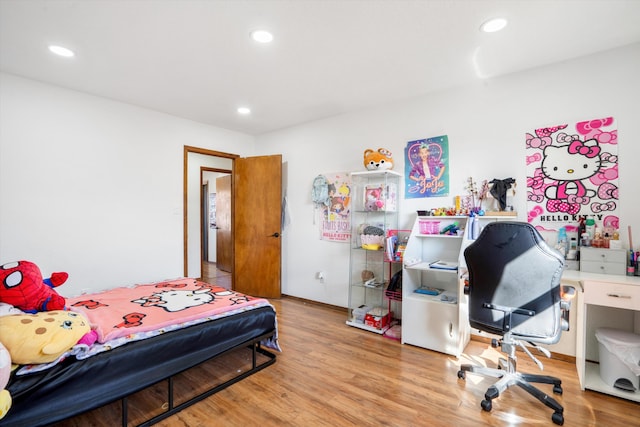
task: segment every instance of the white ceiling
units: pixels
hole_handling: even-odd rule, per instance
[[[640,0],[416,0],[412,1],[374,0],[310,1],[184,0],[88,0],[81,1],[33,0],[0,0],[0,67],[2,71],[160,111],[184,118],[255,135],[363,108],[390,103],[488,78],[549,64],[640,41]],[[505,16],[510,22],[504,31],[492,34],[480,33],[479,26],[487,18]],[[268,29],[274,33],[274,43],[259,46],[248,37],[251,29]],[[78,54],[70,60],[48,53],[48,44],[68,46]],[[239,116],[235,109],[242,104],[253,109],[250,116]]]

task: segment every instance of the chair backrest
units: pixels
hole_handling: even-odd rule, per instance
[[[545,344],[555,343],[559,340],[562,328],[560,300],[560,281],[564,266],[564,258],[555,250],[548,246],[542,237],[532,225],[524,222],[500,221],[488,224],[477,239],[465,249],[464,255],[469,273],[469,320],[471,327],[501,336],[510,331],[514,337]]]

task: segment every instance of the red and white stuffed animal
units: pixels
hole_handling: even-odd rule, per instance
[[[65,308],[65,298],[59,295],[53,288],[62,285],[67,279],[69,275],[65,272],[52,273],[51,278],[43,279],[41,272],[37,265],[28,261],[18,261],[0,265],[0,301],[11,305],[23,311],[31,313],[43,311],[61,310]]]

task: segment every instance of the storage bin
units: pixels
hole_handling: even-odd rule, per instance
[[[421,234],[438,234],[440,230],[439,227],[440,221],[430,220],[419,220],[419,230]]]
[[[625,378],[637,392],[640,387],[639,381],[640,367],[640,335],[620,330],[608,328],[598,328],[595,333],[599,346],[599,362],[600,376],[605,383],[610,386],[627,390]],[[629,364],[634,366],[633,371]]]
[[[362,305],[358,307],[353,309],[353,320],[356,322],[360,323],[364,323],[365,319],[365,317],[368,311],[371,310],[371,307],[364,305]]]
[[[380,329],[384,328],[389,325],[392,317],[393,313],[386,309],[380,307],[376,307],[369,311],[365,316],[365,324],[375,328]]]

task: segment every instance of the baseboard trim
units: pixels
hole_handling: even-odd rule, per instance
[[[313,305],[323,307],[337,311],[345,313],[345,320],[348,312],[347,308],[334,305],[316,301],[294,296],[283,294],[281,294],[281,298],[296,300],[301,302],[305,304]]]
[[[299,301],[305,304],[313,305],[326,308],[340,312],[345,313],[345,319],[347,316],[348,310],[347,308],[325,303],[285,294],[281,294],[281,298],[291,299]],[[551,352],[552,359],[563,361],[574,364],[576,363],[576,357],[559,353]],[[470,339],[476,341],[491,345],[491,338],[479,336],[472,333]],[[517,351],[524,353],[523,349],[519,349]]]

